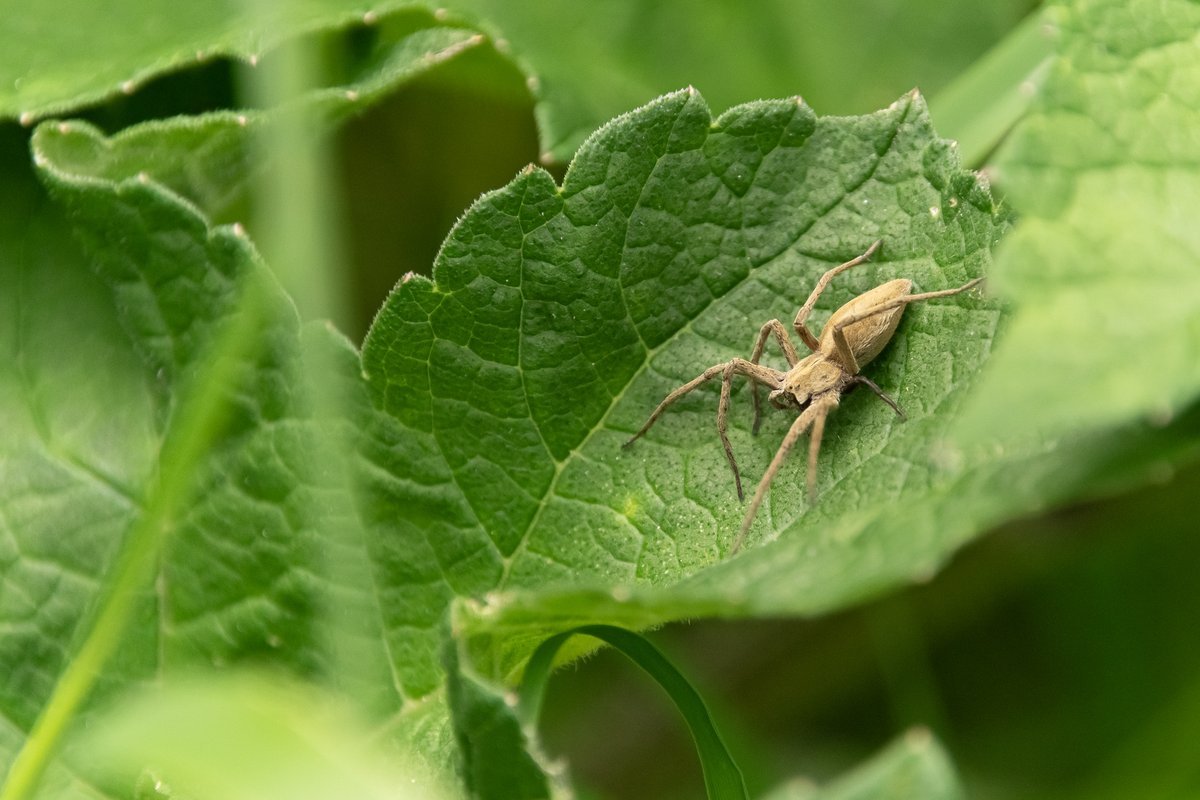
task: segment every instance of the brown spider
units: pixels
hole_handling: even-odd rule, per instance
[[[713,366],[666,396],[639,431],[625,443],[626,448],[643,435],[672,403],[711,379],[723,376],[717,418],[718,432],[734,477],[739,499],[744,500],[741,478],[726,431],[733,375],[740,374],[752,380],[754,412],[753,433],[757,433],[761,418],[759,383],[769,388],[768,400],[779,409],[793,408],[800,411],[759,483],[729,554],[739,552],[768,488],[797,440],[811,427],[807,477],[809,503],[815,501],[817,461],[827,415],[838,406],[842,395],[856,384],[865,385],[904,419],[900,406],[868,378],[859,374],[861,369],[882,351],[896,331],[906,304],[963,293],[984,281],[980,277],[954,289],[911,294],[912,280],[901,278],[892,280],[852,299],[832,314],[817,339],[805,324],[823,290],[839,273],[867,261],[882,244],[877,240],[861,255],[827,271],[817,283],[805,304],[799,309],[792,327],[812,353],[801,360],[781,321],[773,318],[761,328],[750,360],[736,358]],[[767,339],[773,333],[790,367],[784,372],[759,364]]]

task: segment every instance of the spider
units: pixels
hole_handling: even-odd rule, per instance
[[[736,554],[742,546],[767,491],[789,452],[804,433],[811,430],[807,470],[807,491],[810,504],[815,501],[817,463],[827,415],[838,406],[842,395],[858,384],[865,385],[904,420],[904,411],[877,384],[859,372],[889,343],[908,303],[960,294],[983,282],[980,277],[954,289],[911,294],[912,280],[896,278],[854,298],[833,313],[817,338],[805,324],[822,292],[837,275],[869,260],[882,244],[877,240],[862,255],[824,272],[792,323],[794,330],[811,353],[801,360],[782,323],[774,318],[761,327],[750,360],[735,358],[711,367],[667,395],[640,429],[623,445],[628,447],[645,434],[671,404],[718,375],[722,381],[717,416],[718,433],[735,480],[739,500],[744,500],[741,476],[726,432],[733,376],[738,374],[751,379],[754,411],[753,433],[757,434],[761,418],[760,384],[769,388],[768,400],[774,407],[799,411],[757,487],[729,555]],[[759,364],[766,342],[773,334],[790,366],[786,372]]]

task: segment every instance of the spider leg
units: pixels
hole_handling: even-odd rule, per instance
[[[817,494],[817,477],[818,457],[822,442],[826,419],[833,406],[827,404],[822,412],[817,413],[814,419],[810,436],[810,440],[806,480],[807,484],[807,498],[810,506],[816,502]]]
[[[761,383],[777,388],[783,380],[784,373],[740,358],[736,358],[708,368],[700,375],[671,392],[660,403],[646,422],[623,446],[628,447],[647,432],[669,406],[682,397],[718,375],[722,376],[721,398],[719,403],[717,421],[718,430],[726,456],[734,475],[739,497],[743,498],[740,475],[727,434],[728,411],[733,376],[741,374],[756,383]]]
[[[794,367],[799,362],[799,356],[789,337],[782,323],[776,319],[772,319],[764,325],[760,331],[750,359],[751,363],[758,364],[762,356],[768,338],[773,333],[790,367]],[[754,413],[753,434],[757,435],[761,421],[761,404],[759,384],[754,381],[752,389],[752,394]],[[742,496],[739,490],[739,498]]]
[[[886,311],[919,301],[955,295],[970,290],[985,280],[981,276],[957,288],[900,296],[884,302],[842,319],[832,331],[833,338],[844,364],[853,375],[859,372],[859,366],[844,333],[844,329],[862,320]]]
[[[827,271],[818,281],[807,300],[797,313],[792,326],[808,348],[814,352],[818,352],[820,348],[819,341],[806,326],[806,320],[811,313],[819,297],[834,277],[844,271],[867,261],[879,248],[881,241],[877,240],[861,255]]]
[[[881,400],[891,407],[894,412],[903,420],[907,419],[906,414],[896,401],[888,395],[874,382],[870,379],[862,375],[854,375],[849,379],[853,383],[865,385],[873,391]]]
[[[698,376],[669,393],[658,405],[644,424],[623,446],[628,447],[647,432],[669,406],[682,397],[723,372],[727,368],[727,363],[722,363],[708,368]]]
[[[809,458],[809,476],[808,480],[810,503],[815,490],[816,457],[819,452],[826,417],[839,403],[837,393],[831,392],[818,398],[798,416],[791,426],[757,487],[743,520],[738,536],[730,551],[730,555],[736,554],[742,546],[769,487],[791,449],[809,427],[813,426],[813,440],[810,445]]]
[[[736,489],[739,501],[744,501],[744,496],[741,478],[727,433],[727,424],[731,395],[731,390],[735,367],[735,361],[731,361],[726,365],[723,376],[718,407],[717,422],[718,433],[727,459],[734,476]],[[755,390],[758,384],[754,382]]]

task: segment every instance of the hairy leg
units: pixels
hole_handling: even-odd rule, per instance
[[[844,271],[867,261],[879,248],[881,241],[876,241],[861,255],[827,271],[818,281],[805,304],[800,308],[793,322],[793,327],[809,349],[816,353],[820,348],[819,341],[806,326],[806,322],[821,294],[835,276]]]
[[[740,474],[727,433],[727,423],[735,365],[735,361],[730,361],[724,370],[718,407],[717,422],[718,433],[728,462],[734,476],[736,489],[739,501],[744,500],[743,489]],[[754,383],[756,389],[758,384]]]
[[[870,389],[898,415],[902,420],[906,420],[906,414],[896,401],[884,392],[877,384],[867,377],[860,375],[854,375],[849,379],[853,383],[866,385]]]
[[[784,373],[740,358],[735,359],[709,367],[700,375],[669,393],[652,413],[646,422],[623,446],[628,447],[647,432],[669,406],[682,397],[718,375],[722,376],[721,398],[718,409],[717,425],[721,441],[735,478],[739,499],[743,498],[740,476],[727,434],[727,421],[732,379],[734,375],[743,375],[756,383],[761,383],[777,389],[784,377]]]
[[[770,486],[790,451],[810,426],[814,427],[815,442],[810,448],[809,460],[810,466],[810,493],[815,485],[815,460],[820,447],[820,436],[817,432],[817,425],[823,433],[824,421],[830,411],[837,407],[839,401],[836,393],[827,393],[814,400],[797,418],[793,423],[759,483],[745,515],[738,535],[730,551],[731,556],[739,551],[747,536],[751,526]]]
[[[806,479],[807,499],[810,506],[816,502],[817,494],[817,478],[818,458],[823,438],[826,419],[833,406],[828,406],[823,413],[819,413],[815,416],[811,430]]]
[[[771,368],[752,363],[744,359],[736,358],[728,362],[724,362],[710,367],[698,376],[669,393],[652,413],[646,422],[623,446],[629,446],[647,432],[669,406],[682,397],[718,375],[722,374],[731,367],[734,373],[743,375],[756,382],[777,388],[783,380],[784,374]]]

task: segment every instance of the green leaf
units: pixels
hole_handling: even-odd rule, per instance
[[[370,48],[332,84],[312,89],[283,108],[221,112],[156,120],[128,128],[108,139],[96,128],[84,122],[59,123],[58,136],[41,135],[43,155],[63,170],[105,181],[120,181],[143,175],[191,201],[211,220],[224,221],[244,204],[247,189],[273,165],[273,153],[258,146],[270,126],[290,123],[298,111],[305,114],[314,134],[324,133],[354,115],[362,113],[390,92],[466,49],[478,45],[482,38],[468,30],[433,26],[431,17],[405,12],[376,21]],[[263,63],[263,72],[274,65]]]
[[[903,15],[884,0],[831,6],[816,2],[767,2],[748,14],[739,4],[642,3],[631,0],[568,6],[476,0],[419,4],[391,1],[364,6],[349,0],[312,0],[287,4],[277,17],[266,20],[254,4],[179,6],[125,0],[98,5],[76,0],[55,0],[0,16],[0,117],[21,118],[27,123],[138,90],[151,79],[227,57],[250,64],[288,39],[314,33],[351,39],[389,19],[438,16],[437,26],[467,25],[487,32],[497,48],[524,68],[535,98],[545,158],[566,161],[589,133],[611,117],[681,85],[696,84],[721,108],[765,96],[784,96],[802,91],[814,106],[828,113],[849,113],[874,108],[918,84],[930,92],[945,84],[1021,18],[1029,4],[1024,0],[962,2],[948,5],[931,0],[906,4]]]
[[[475,34],[432,20],[432,7],[426,11],[398,1],[378,4],[364,14],[361,4],[339,0],[312,0],[289,4],[279,14],[269,15],[256,3],[180,5],[165,6],[129,0],[101,5],[73,0],[52,0],[24,13],[0,16],[0,40],[6,44],[0,66],[0,117],[20,118],[25,124],[123,94],[132,94],[151,79],[172,71],[196,67],[219,58],[232,58],[253,65],[283,42],[312,34],[331,34],[328,44],[338,68],[327,71],[334,83],[355,81],[356,74],[368,69],[385,75],[393,70],[392,55],[404,56],[403,49],[393,52],[390,47],[397,31],[443,27],[443,34],[465,42]],[[342,38],[351,29],[360,29],[355,43]]]
[[[266,323],[252,340],[264,343],[260,362],[244,366],[250,385],[229,389],[239,410],[219,449],[201,469],[173,465],[198,475],[209,517],[188,519],[172,539],[158,579],[169,605],[157,610],[163,630],[156,653],[152,636],[144,649],[148,669],[264,657],[308,675],[325,663],[323,635],[312,613],[317,596],[328,590],[357,610],[351,632],[338,631],[341,644],[358,637],[355,668],[368,676],[378,661],[385,681],[359,689],[372,701],[369,714],[391,716],[400,703],[388,677],[377,599],[367,586],[334,587],[320,583],[338,574],[330,565],[345,552],[321,527],[322,522],[348,523],[320,472],[336,462],[313,456],[322,451],[310,422],[300,375],[302,350],[293,309],[274,286]],[[144,415],[133,417],[146,424],[155,440],[165,435],[185,376],[201,368],[214,331],[237,314],[238,285],[246,275],[270,282],[237,228],[214,228],[171,191],[186,193],[212,213],[219,213],[265,163],[253,139],[281,113],[277,110],[149,123],[110,141],[84,123],[59,123],[40,130],[34,150],[45,177],[72,210],[73,221],[96,259],[94,266],[115,291],[127,337],[117,333],[109,338],[132,348],[146,377],[131,377],[133,386],[157,388]],[[398,15],[379,22],[372,62],[344,86],[310,92],[299,101],[330,125],[479,38],[466,32],[414,26],[411,19]],[[61,726],[92,683],[93,660],[62,663],[61,657],[40,666],[60,680],[39,689],[43,717],[55,722],[35,729],[27,716],[30,734],[15,791],[47,765]],[[101,658],[113,648],[127,612],[102,617],[104,631],[81,629],[77,635]],[[94,595],[82,592],[67,602],[68,633],[81,620]],[[102,681],[128,682],[127,666],[118,664]],[[148,475],[126,487],[135,505]],[[155,555],[156,549],[137,546],[131,564]],[[81,680],[65,677],[76,663],[86,665]],[[357,383],[357,354],[349,353],[354,362],[345,372]],[[309,338],[312,347],[328,350],[321,334]],[[12,460],[14,471],[29,470],[29,459]],[[111,596],[126,598],[130,587],[119,585]],[[25,480],[13,480],[13,491],[29,491]],[[187,630],[192,618],[210,635]],[[19,446],[39,437],[32,433],[16,437]],[[103,544],[110,548],[122,537],[110,534]],[[48,230],[65,224],[50,214]],[[128,652],[141,652],[141,644],[128,643]],[[98,286],[86,290],[89,298],[102,293]],[[93,565],[105,575],[108,560]],[[391,723],[405,730],[403,715]],[[24,746],[14,738],[10,753]],[[134,525],[130,517],[116,530]],[[60,363],[47,355],[45,365]],[[10,265],[22,269],[19,256]]]
[[[1001,320],[997,305],[965,297],[911,308],[890,349],[868,370],[910,413],[903,425],[869,395],[850,396],[831,423],[820,463],[820,500],[813,508],[804,501],[803,465],[793,461],[777,478],[745,553],[723,560],[743,515],[714,432],[716,386],[682,400],[632,451],[620,447],[667,392],[713,364],[748,351],[760,324],[771,317],[789,319],[822,271],[883,239],[882,256],[821,302],[825,312],[885,278],[910,274],[924,290],[959,285],[985,268],[1006,218],[930,129],[919,97],[865,118],[815,118],[803,106],[779,102],[738,107],[712,123],[697,94],[683,91],[607,125],[581,150],[561,189],[535,169],[473,207],[447,241],[431,281],[411,277],[389,299],[364,347],[364,367],[377,405],[406,428],[411,446],[391,487],[379,476],[378,516],[404,507],[389,536],[422,555],[423,575],[442,574],[459,596],[487,595],[458,605],[455,633],[468,639],[475,667],[498,681],[512,681],[537,641],[565,628],[596,622],[640,628],[687,616],[816,613],[844,606],[897,583],[927,578],[959,546],[1001,520],[1147,474],[1153,465],[1195,453],[1182,431],[1196,429],[1194,415],[1169,432],[1132,427],[1110,437],[1080,437],[1058,444],[1002,439],[988,447],[956,448],[944,436],[986,360]],[[745,389],[734,394],[733,447],[747,476],[761,474],[791,418],[778,413],[754,439]]]
[[[687,613],[779,613],[844,603],[891,581],[928,573],[957,545],[978,531],[978,517],[949,511],[965,483],[981,484],[1029,454],[946,464],[937,437],[972,382],[1000,321],[996,307],[969,297],[913,307],[888,353],[870,371],[909,411],[909,422],[894,425],[892,412],[863,392],[850,397],[833,422],[821,460],[821,502],[806,508],[800,464],[781,473],[751,537],[753,545],[774,542],[769,549],[718,566],[743,516],[714,432],[715,389],[687,398],[629,452],[619,448],[668,390],[732,355],[746,355],[760,325],[772,317],[790,319],[821,272],[883,239],[882,256],[832,287],[820,305],[824,312],[889,277],[912,276],[923,290],[958,286],[984,269],[1006,222],[973,176],[958,169],[951,150],[932,134],[922,100],[910,96],[874,116],[820,119],[794,101],[763,102],[733,109],[714,123],[696,92],[671,95],[604,128],[580,151],[561,190],[537,170],[475,205],[449,239],[435,268],[434,283],[415,278],[400,284],[364,345],[363,364],[378,405],[428,445],[404,461],[409,472],[387,504],[406,508],[406,538],[452,570],[446,579],[481,592],[586,585],[673,589],[647,602],[668,619]],[[761,475],[790,419],[772,415],[759,438],[750,437],[746,392],[739,389],[731,436],[746,475]],[[530,617],[573,619],[560,593]],[[928,514],[952,518],[953,527],[927,524]],[[516,668],[526,651],[500,661],[505,670]],[[491,614],[517,599],[506,596],[484,609]],[[915,538],[907,515],[922,515]]]
[[[66,222],[47,210],[28,179],[7,186],[39,223],[27,226],[27,212],[12,214],[4,263],[14,286],[30,286],[29,294],[14,292],[10,349],[18,369],[3,380],[6,418],[29,420],[5,438],[6,508],[27,508],[26,515],[6,514],[13,540],[26,542],[13,558],[12,581],[33,599],[29,608],[5,609],[11,624],[52,615],[23,634],[0,638],[0,660],[37,666],[28,679],[11,683],[2,700],[7,718],[19,721],[4,745],[6,763],[17,752],[48,699],[74,685],[65,678],[72,638],[114,647],[120,626],[75,630],[87,609],[106,592],[117,546],[143,513],[141,483],[152,493],[155,467],[165,476],[181,465],[154,461],[181,409],[178,398],[202,368],[216,334],[239,308],[239,286],[248,278],[266,285],[262,320],[251,337],[253,356],[237,365],[236,380],[226,388],[233,405],[217,444],[189,475],[201,497],[175,519],[154,580],[139,592],[117,657],[103,667],[93,705],[120,687],[206,665],[266,659],[301,676],[320,675],[327,661],[314,607],[327,590],[365,597],[368,609],[377,605],[369,586],[330,587],[316,508],[346,503],[321,492],[320,462],[303,389],[303,348],[294,310],[267,273],[243,234],[232,228],[210,228],[193,207],[149,180],[106,181],[64,170],[39,152],[42,176],[66,205],[90,255],[85,257],[65,236]],[[372,661],[383,665],[370,713],[387,718],[404,703],[391,684],[377,614],[364,616]],[[49,782],[70,794],[94,780],[69,758],[51,765]],[[29,740],[36,771],[45,766],[53,744],[53,736]],[[89,414],[68,419],[80,398],[87,400]],[[74,388],[63,381],[86,373],[90,377]],[[52,604],[37,600],[58,584]],[[108,285],[112,296],[91,276],[89,267]],[[105,311],[107,317],[87,312],[90,303]],[[62,135],[51,125],[43,136]]]
[[[819,789],[802,779],[781,787],[768,794],[763,800],[913,800],[959,800],[963,794],[947,755],[928,731],[919,729],[909,732],[878,755],[852,772]]]
[[[504,588],[591,575],[624,582],[669,583],[717,559],[741,515],[724,464],[711,460],[713,408],[701,396],[690,398],[628,454],[618,448],[668,390],[731,354],[745,352],[764,320],[794,313],[821,272],[883,239],[882,256],[822,298],[825,310],[893,275],[909,274],[925,289],[960,285],[981,270],[1004,223],[972,176],[957,170],[948,148],[932,136],[921,99],[910,97],[873,116],[819,119],[795,101],[763,102],[733,109],[714,124],[697,93],[686,91],[663,99],[601,130],[574,162],[561,191],[536,169],[477,204],[449,238],[435,268],[434,283],[416,278],[401,284],[382,312],[364,347],[364,366],[380,407],[417,433],[433,435],[473,516],[483,524],[503,565]],[[975,299],[914,308],[895,348],[905,354],[892,373],[939,372],[899,388],[913,421],[892,431],[890,411],[859,396],[838,418],[869,422],[854,449],[877,450],[889,439],[927,450],[931,427],[921,419],[964,390],[996,327],[998,313]],[[748,472],[761,472],[788,418],[776,414],[758,440],[734,432]],[[855,464],[839,464],[836,439],[821,481],[827,499],[816,513],[837,513],[836,493]],[[778,519],[758,527],[757,542],[787,528],[798,515],[797,504],[776,490]],[[852,492],[898,491],[888,464],[868,464],[870,480],[853,482]],[[911,335],[940,325],[959,336]]]
[[[1057,437],[1073,431],[1112,428],[1140,418],[1164,424],[1200,397],[1200,270],[1200,235],[1194,221],[1200,211],[1200,143],[1192,133],[1200,126],[1200,8],[1189,2],[1114,2],[1090,0],[1054,8],[1052,19],[1059,32],[1059,52],[1038,102],[1000,155],[995,170],[1024,218],[997,263],[993,287],[1016,302],[1017,313],[961,426],[963,439],[984,441],[1003,429],[1005,437]]]
[[[81,759],[92,762],[93,770],[120,785],[149,784],[153,797],[171,797],[189,800],[264,800],[272,798],[327,800],[334,797],[423,799],[450,796],[435,780],[393,753],[384,753],[372,739],[370,730],[327,695],[305,686],[293,685],[274,676],[247,674],[226,677],[182,680],[169,688],[143,691],[97,719],[92,729],[74,745]]]
[[[116,557],[124,533],[136,517],[142,487],[152,476],[158,443],[154,389],[135,353],[127,346],[111,299],[67,230],[67,223],[46,199],[30,173],[26,138],[10,126],[0,130],[0,159],[5,177],[0,186],[0,313],[7,322],[0,331],[0,411],[5,433],[0,438],[0,531],[3,551],[4,602],[0,606],[0,674],[0,708],[7,723],[0,730],[0,761],[7,770],[65,666],[76,627]],[[102,694],[152,675],[155,631],[120,651]],[[88,778],[58,763],[45,782],[63,796],[95,796]],[[142,597],[138,612],[147,613],[154,604],[148,593]]]

